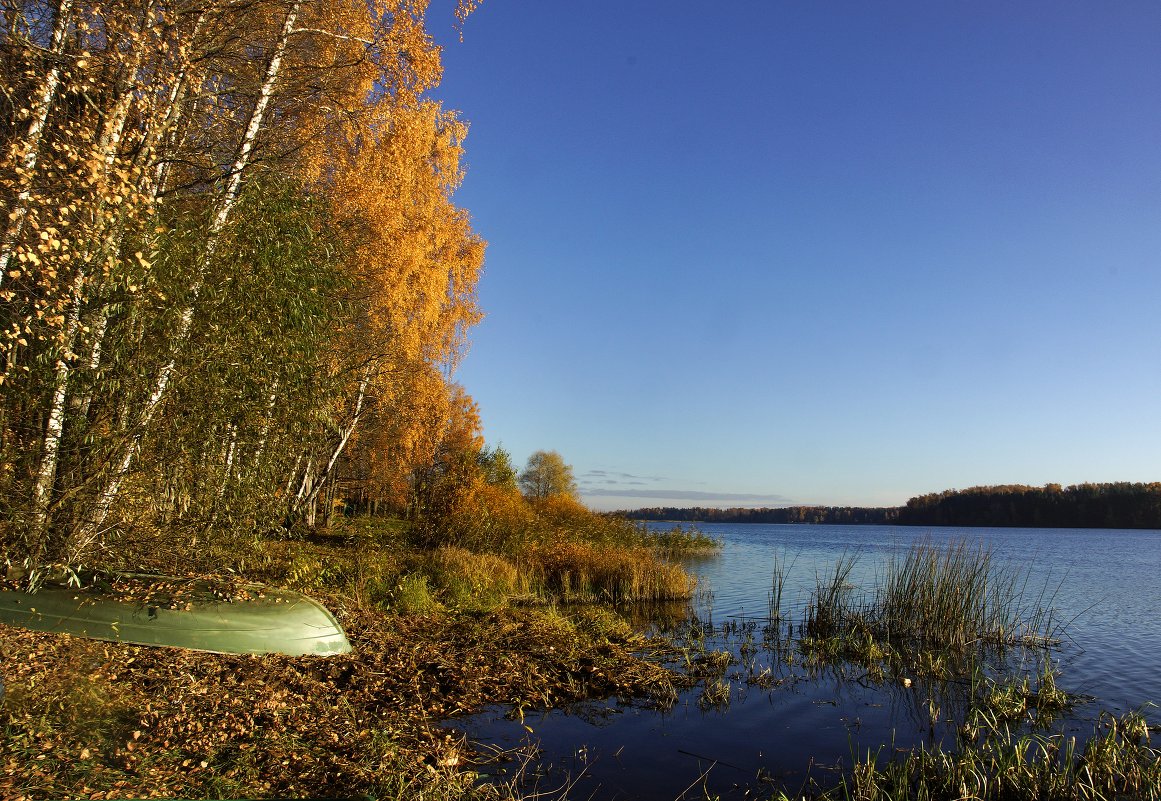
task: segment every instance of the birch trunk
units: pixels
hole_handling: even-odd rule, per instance
[[[32,548],[37,562],[43,554],[50,506],[60,460],[60,448],[64,433],[65,412],[74,355],[88,276],[84,264],[100,263],[120,241],[118,231],[124,227],[115,208],[109,216],[109,206],[102,200],[97,206],[93,240],[101,243],[77,270],[71,290],[63,343],[54,370],[52,399],[43,442],[41,460],[33,490],[32,527],[31,534],[36,545]],[[119,87],[118,99],[110,113],[106,115],[96,144],[97,152],[107,176],[114,166],[132,104],[133,92],[145,49],[139,46],[125,72],[126,77]],[[93,345],[94,358],[99,359],[100,338]],[[106,319],[103,315],[99,331],[103,335]],[[83,405],[87,413],[88,400],[84,400]]]
[[[238,437],[238,426],[232,422],[228,427],[230,432],[229,440],[224,462],[224,472],[215,497],[220,500],[224,495],[230,480],[232,476]]]
[[[89,520],[80,528],[73,551],[81,552],[95,540],[109,513],[141,444],[141,440],[165,394],[176,363],[176,352],[189,334],[201,285],[200,279],[191,289],[191,299],[180,316],[175,329],[170,358],[163,366],[137,420],[136,433],[132,436],[114,467],[109,480],[98,496]],[[297,0],[288,11],[267,67],[259,95],[227,178],[226,188],[208,233],[202,267],[203,274],[238,198],[244,173],[248,165],[280,72],[287,46],[301,3]]]
[[[266,410],[255,451],[251,460],[252,469],[255,473],[261,469],[261,461],[273,423],[273,415],[276,404],[279,381],[275,379],[271,389]]]
[[[141,140],[135,160],[138,165],[153,156],[169,138],[181,117],[192,67],[190,55],[194,50],[208,11],[204,8],[196,19],[188,37],[182,37],[175,62],[178,66],[176,78],[172,82],[159,113],[156,105],[142,111],[149,118],[162,116],[162,123],[149,126]],[[118,124],[107,128],[104,140],[107,167],[112,165],[123,136],[124,126],[131,106],[132,92],[122,94]],[[91,373],[95,374],[100,367],[104,336],[108,327],[108,314],[102,309],[96,312],[90,340],[88,366]],[[153,177],[144,169],[141,174],[146,177],[138,188],[149,203],[156,205],[164,188],[164,160],[160,158]],[[89,385],[78,404],[80,415],[87,418],[93,395],[93,386]],[[140,69],[141,59],[140,52],[135,59],[135,68]],[[119,236],[109,238],[118,241]]]
[[[83,271],[79,271],[75,277],[72,292],[72,306],[66,326],[66,340],[68,344],[59,356],[54,369],[54,380],[51,409],[46,425],[41,460],[33,490],[32,521],[29,537],[29,557],[33,566],[39,566],[46,547],[46,532],[49,507],[56,476],[60,444],[64,426],[64,415],[70,369],[68,348],[75,338],[79,323],[79,304],[85,278]]]
[[[350,438],[360,421],[365,408],[366,393],[372,377],[372,366],[368,365],[365,369],[360,382],[354,410],[349,424],[341,433],[340,440],[334,449],[326,465],[317,477],[312,489],[305,491],[300,487],[299,496],[291,512],[297,512],[304,507],[311,508],[319,493],[330,477],[334,467],[345,448]]]
[[[297,458],[294,466],[291,472],[285,488],[284,497],[289,498],[294,486],[296,480],[298,476],[298,471],[301,464],[303,456],[300,453]],[[308,470],[310,464],[308,459]]]
[[[58,8],[48,54],[52,62],[36,96],[36,102],[32,111],[32,121],[26,134],[15,142],[10,157],[10,163],[19,163],[24,172],[21,181],[22,187],[13,204],[3,242],[0,246],[0,284],[2,284],[19,238],[22,234],[28,211],[28,201],[31,195],[32,173],[38,164],[40,145],[60,85],[61,73],[60,59],[66,34],[71,21],[73,0],[61,0]]]

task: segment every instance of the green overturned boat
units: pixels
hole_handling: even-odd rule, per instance
[[[336,655],[351,652],[351,647],[339,623],[327,609],[314,600],[294,592],[257,585],[143,575],[114,575],[85,582],[83,589],[47,583],[34,593],[0,589],[0,623],[48,633],[62,633],[100,640],[236,654]]]

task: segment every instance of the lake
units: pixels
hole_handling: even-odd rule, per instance
[[[806,671],[784,658],[791,652],[783,625],[769,623],[771,578],[776,560],[789,565],[782,604],[783,617],[796,627],[816,579],[846,555],[857,558],[849,582],[870,591],[893,555],[903,555],[914,541],[983,543],[999,565],[1020,571],[1026,605],[1049,607],[1064,627],[1060,645],[1049,652],[1064,690],[1091,698],[1056,725],[1056,731],[1084,740],[1102,710],[1119,713],[1143,708],[1149,724],[1161,724],[1161,713],[1145,706],[1161,697],[1161,531],[732,524],[703,524],[698,528],[724,542],[720,555],[689,562],[702,591],[686,613],[706,635],[707,647],[732,651],[736,660],[724,677],[729,683],[728,703],[707,704],[699,688],[685,693],[671,710],[659,711],[610,701],[526,716],[531,735],[496,708],[456,725],[477,741],[506,748],[530,741],[538,743],[545,790],[576,780],[572,797],[603,799],[703,797],[704,790],[731,798],[778,786],[796,789],[810,778],[825,785],[869,750],[886,759],[893,751],[928,742],[954,746],[955,711],[964,704],[964,684],[874,682],[853,667]],[[1017,654],[1008,669],[1035,671],[1042,651]]]

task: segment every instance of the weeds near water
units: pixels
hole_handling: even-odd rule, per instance
[[[639,545],[653,549],[660,556],[667,559],[684,558],[713,555],[721,550],[722,543],[693,527],[674,526],[673,528],[663,531],[656,531],[645,528],[639,529]]]
[[[942,549],[926,541],[912,546],[902,560],[893,559],[888,567],[886,580],[874,604],[878,628],[902,638],[923,640],[949,646],[962,646],[981,639],[1008,642],[1015,626],[1016,577],[996,566],[990,552],[982,545],[973,548],[964,542],[954,543]]]
[[[442,601],[459,609],[485,611],[503,605],[508,599],[526,596],[529,592],[528,580],[510,560],[496,554],[474,552],[454,546],[444,546],[418,559],[425,574],[429,576]]]
[[[966,741],[957,752],[920,748],[902,758],[884,763],[871,753],[855,764],[852,776],[823,797],[851,801],[881,801],[974,799],[1004,801],[1087,801],[1091,799],[1161,799],[1161,753],[1148,744],[1148,730],[1140,713],[1135,712],[1122,716],[1102,715],[1096,733],[1081,750],[1074,738],[1034,733],[1018,735],[1003,724],[988,727],[976,741]]]
[[[431,593],[426,576],[419,574],[408,574],[401,577],[392,595],[392,605],[395,610],[403,614],[427,614],[438,609],[438,603]]]
[[[796,561],[797,557],[787,565],[784,555],[775,554],[772,571],[771,586],[768,596],[768,619],[774,622],[782,619],[782,604],[785,587],[786,578]]]
[[[1000,567],[986,548],[959,542],[941,548],[927,540],[913,545],[902,559],[891,559],[883,583],[870,595],[856,599],[848,579],[855,562],[851,555],[840,558],[827,578],[819,579],[806,611],[805,628],[810,636],[829,637],[846,632],[870,632],[877,638],[899,647],[956,648],[979,645],[1051,644],[1056,638],[1051,610],[1027,610],[1022,607],[1023,589],[1018,572]]]
[[[849,582],[849,577],[855,565],[856,559],[854,555],[844,554],[833,564],[830,575],[816,577],[816,587],[807,605],[805,620],[805,630],[808,636],[826,637],[859,624],[865,616],[862,610],[858,610],[852,603],[852,593],[853,587]]]
[[[1080,699],[1071,696],[1057,685],[1057,669],[1046,659],[1034,678],[1026,673],[1023,677],[997,680],[985,675],[978,667],[972,677],[971,689],[972,707],[965,722],[963,732],[970,737],[982,727],[994,727],[1001,723],[1033,723],[1041,726],[1049,724],[1060,714],[1072,708]]]
[[[732,653],[728,651],[709,651],[695,657],[691,662],[687,672],[691,677],[722,677],[734,660]]]
[[[567,602],[603,601],[614,602],[640,601],[655,602],[687,599],[691,597],[697,584],[680,566],[656,557],[651,550],[643,548],[606,547],[577,542],[565,542],[552,545],[531,546],[518,562],[519,569],[526,577],[533,591],[555,597]]]
[[[730,681],[724,677],[705,681],[702,692],[697,701],[698,707],[704,711],[713,709],[722,710],[729,707],[732,693],[732,686]]]

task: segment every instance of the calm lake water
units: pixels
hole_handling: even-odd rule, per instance
[[[915,540],[983,542],[999,563],[1025,574],[1024,603],[1051,608],[1065,626],[1062,644],[1050,652],[1065,690],[1093,698],[1056,726],[1065,736],[1087,737],[1102,709],[1122,714],[1161,700],[1161,531],[730,524],[706,524],[699,527],[725,544],[719,556],[690,562],[703,590],[688,614],[709,632],[708,647],[733,651],[736,662],[725,675],[730,684],[729,704],[705,705],[699,688],[683,695],[673,709],[662,712],[608,701],[526,717],[532,735],[497,709],[455,724],[479,742],[509,748],[530,740],[540,745],[543,789],[552,789],[570,777],[578,782],[570,797],[605,799],[703,797],[704,790],[736,798],[773,786],[800,787],[809,777],[825,785],[869,749],[883,756],[925,742],[953,747],[956,710],[963,707],[964,683],[947,685],[875,683],[852,666],[808,674],[787,662],[772,636],[784,636],[784,628],[768,624],[771,578],[776,559],[790,566],[781,610],[796,627],[817,576],[827,574],[839,558],[854,555],[857,560],[849,582],[871,590],[892,555],[902,555]],[[1035,670],[1039,655],[1027,653],[1009,668]],[[775,686],[761,687],[746,679],[765,672]],[[1158,708],[1144,709],[1149,724],[1161,724]]]

